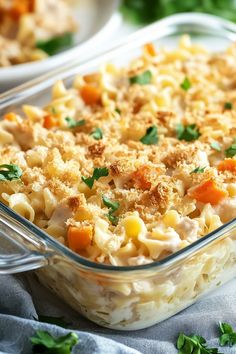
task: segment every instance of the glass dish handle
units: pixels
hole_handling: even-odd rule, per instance
[[[52,257],[53,253],[48,250],[46,245],[43,241],[36,239],[34,235],[19,222],[9,215],[3,210],[7,208],[0,203],[0,274],[11,274],[36,269],[46,265],[49,263],[49,259]]]

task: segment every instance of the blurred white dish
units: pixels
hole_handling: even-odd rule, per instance
[[[25,82],[32,78],[54,69],[58,66],[67,63],[68,65],[70,61],[77,58],[85,59],[87,57],[91,57],[91,53],[95,51],[96,47],[107,37],[111,35],[115,27],[115,19],[113,15],[119,4],[119,0],[74,0],[72,4],[75,9],[74,13],[79,25],[79,30],[75,37],[75,45],[71,48],[53,56],[45,60],[22,64],[9,67],[0,68],[0,90],[1,92]]]

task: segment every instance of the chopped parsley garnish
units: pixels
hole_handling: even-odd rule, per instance
[[[3,164],[1,165],[0,166],[0,181],[6,181],[6,180],[10,181],[20,179],[22,175],[22,171],[20,167],[14,164]]]
[[[57,112],[55,108],[56,107],[51,107],[51,113],[53,114],[57,114]]]
[[[219,324],[219,328],[221,333],[221,335],[219,338],[219,343],[222,347],[223,346],[227,345],[231,347],[232,346],[236,344],[236,331],[235,333],[231,325],[228,325],[230,324],[220,322]]]
[[[196,335],[192,335],[188,336],[182,333],[180,333],[178,338],[177,340],[177,344],[178,354],[223,354],[219,352],[217,348],[208,348],[207,345],[206,341],[203,337]]]
[[[231,146],[225,150],[225,156],[228,157],[233,157],[236,153],[236,143],[232,144]]]
[[[184,126],[182,123],[179,123],[176,128],[177,136],[178,139],[180,140],[184,140],[189,142],[194,140],[198,139],[200,135],[201,135],[197,126],[195,125],[197,124],[192,124]]]
[[[180,86],[183,90],[188,91],[191,87],[191,83],[187,77],[186,77],[182,83],[181,82]]]
[[[215,141],[213,142],[212,142],[210,146],[211,146],[211,148],[219,152],[221,152],[221,147],[219,143]]]
[[[232,110],[233,106],[231,102],[226,102],[224,105],[224,109],[227,110]]]
[[[81,120],[77,121],[75,119],[68,117],[65,118],[65,119],[69,128],[74,128],[79,127],[85,125],[86,121],[85,120]]]
[[[53,337],[49,332],[45,331],[38,330],[33,337],[30,338],[30,340],[33,345],[32,353],[36,354],[40,353],[51,354],[70,354],[72,353],[72,349],[78,342],[78,336],[76,333],[72,332],[67,334],[68,335],[57,337]]]
[[[99,178],[108,176],[109,172],[109,170],[105,167],[103,168],[95,168],[92,176],[87,178],[83,177],[81,177],[82,180],[91,190],[92,188],[96,179],[97,181]]]
[[[40,40],[36,42],[36,48],[40,49],[47,53],[50,57],[51,56],[64,49],[73,45],[73,33],[72,33],[69,32],[62,35],[54,37],[48,40]]]
[[[135,84],[144,85],[149,84],[151,83],[152,75],[151,71],[149,70],[146,71],[138,75],[129,78],[131,84]]]
[[[50,316],[38,315],[38,318],[35,318],[34,316],[34,320],[45,323],[54,324],[61,327],[66,328],[70,325],[70,323],[65,321],[66,320],[62,317],[56,317]]]
[[[109,211],[106,215],[110,221],[113,225],[117,225],[118,221],[119,220],[117,216],[114,215],[114,214],[118,209],[120,207],[120,203],[115,201],[111,201],[110,199],[105,196],[102,197],[103,203],[104,205],[108,207]]]
[[[101,129],[100,128],[96,128],[90,135],[96,140],[99,140],[103,138],[103,133]]]
[[[115,111],[116,112],[119,114],[121,114],[121,110],[118,108],[116,108]]]
[[[157,127],[155,126],[150,126],[146,131],[146,133],[140,140],[143,144],[148,145],[157,144],[158,142],[158,136]]]
[[[190,174],[197,173],[204,173],[205,170],[207,166],[201,167],[199,166],[192,171],[191,172]]]

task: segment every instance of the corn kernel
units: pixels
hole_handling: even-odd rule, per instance
[[[136,238],[141,233],[142,229],[142,223],[140,219],[138,217],[134,216],[130,216],[125,219],[124,220],[124,225],[126,233],[127,236],[131,238]]]
[[[174,228],[179,221],[179,216],[178,212],[174,210],[172,210],[168,211],[165,215],[164,214],[163,221],[167,227],[171,227]]]

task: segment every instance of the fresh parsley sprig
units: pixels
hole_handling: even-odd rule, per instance
[[[201,134],[200,133],[198,128],[196,125],[196,124],[185,125],[185,127],[182,123],[178,123],[176,128],[177,138],[180,140],[184,140],[189,142],[195,140],[199,138]]]
[[[158,137],[158,133],[157,128],[156,126],[151,126],[146,130],[146,134],[140,139],[141,142],[146,145],[150,145],[157,144],[159,139]]]
[[[180,86],[184,91],[188,91],[191,87],[191,83],[189,79],[186,77],[180,85]]]
[[[22,171],[20,167],[14,164],[3,164],[1,165],[0,166],[0,181],[10,181],[20,179],[22,175]]]
[[[201,167],[199,166],[197,167],[193,170],[189,173],[191,174],[196,173],[204,173],[205,170],[207,166]]]
[[[81,178],[84,183],[91,189],[93,189],[92,188],[96,179],[97,181],[99,178],[108,176],[109,172],[109,170],[105,167],[101,168],[95,168],[91,177],[86,178],[82,176]]]
[[[104,205],[108,207],[109,211],[106,215],[113,225],[117,225],[119,219],[118,218],[118,217],[113,214],[119,209],[120,205],[120,203],[116,201],[113,201],[108,198],[105,196],[102,197],[103,203]]]
[[[225,156],[228,157],[233,157],[236,153],[236,143],[233,143],[230,147],[225,150]]]
[[[152,79],[152,74],[150,70],[148,70],[138,75],[131,77],[130,76],[129,82],[130,80],[130,84],[136,84],[143,85],[150,84]]]
[[[72,348],[79,342],[77,334],[73,332],[66,334],[68,335],[57,337],[53,337],[49,332],[45,331],[38,330],[33,337],[30,338],[31,342],[33,345],[32,353],[36,354],[40,353],[45,354],[71,354]]]
[[[67,33],[65,33],[59,36],[54,37],[48,40],[41,40],[37,41],[36,46],[36,48],[40,49],[47,53],[49,56],[53,55],[62,50],[73,45],[74,40],[73,39],[73,33],[69,32]]]
[[[224,107],[225,110],[232,110],[233,106],[234,105],[230,102],[225,102]]]
[[[90,135],[96,140],[101,140],[103,137],[103,133],[101,129],[100,128],[96,128]]]
[[[229,345],[227,346],[232,346],[236,344],[236,333],[233,329],[232,326],[227,323],[219,322],[219,327],[221,334],[219,338],[219,344],[222,346]]]
[[[78,127],[85,125],[86,121],[85,120],[81,120],[77,121],[75,119],[68,117],[65,118],[65,119],[67,123],[68,127],[72,129]]]
[[[188,336],[182,333],[180,333],[178,338],[177,340],[177,344],[178,354],[224,354],[219,352],[217,348],[208,348],[207,345],[206,341],[203,337],[196,335],[192,335]]]

